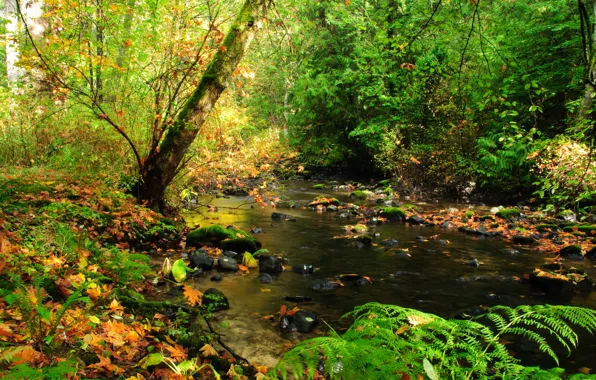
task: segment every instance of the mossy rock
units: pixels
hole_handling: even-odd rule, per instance
[[[489,227],[492,228],[497,228],[501,225],[498,223],[491,223]]]
[[[187,234],[186,246],[199,247],[205,244],[212,244],[216,245],[220,242],[227,239],[233,239],[241,237],[250,239],[251,237],[249,233],[235,228],[227,228],[221,225],[213,225],[211,226],[199,228]]]
[[[319,190],[325,189],[325,188],[324,184],[316,184],[312,186],[312,189]]]
[[[572,245],[562,248],[558,253],[562,256],[577,255],[581,255],[582,251],[581,247],[578,245]]]
[[[389,187],[391,181],[389,179],[385,179],[378,182],[377,187],[378,188],[384,188]]]
[[[373,240],[371,236],[365,235],[364,235],[356,238],[356,240],[360,242],[366,246],[372,246],[372,244]]]
[[[490,215],[484,215],[480,217],[480,221],[484,221],[489,220],[495,222],[496,220],[494,216]]]
[[[378,215],[384,217],[389,220],[405,220],[406,216],[406,212],[401,208],[397,207],[384,207],[379,210]]]
[[[349,197],[363,200],[370,198],[374,196],[374,193],[368,190],[355,190],[355,191],[351,193]]]
[[[383,191],[384,194],[389,196],[393,194],[393,189],[390,187],[386,187]]]
[[[540,232],[557,231],[559,231],[560,230],[558,226],[554,224],[539,224],[534,227]]]
[[[596,232],[596,225],[581,225],[583,226],[578,226],[578,231],[587,232],[585,233],[591,234],[595,232]]]
[[[329,198],[322,196],[318,196],[314,201],[310,203],[310,206],[314,206],[321,205],[325,206],[332,205],[338,206],[340,205],[340,201],[336,198]]]
[[[572,233],[578,231],[576,232],[581,232],[590,234],[596,231],[596,225],[574,225],[572,226],[568,226],[563,229],[566,232]]]
[[[362,224],[355,224],[357,225],[349,226],[348,225],[348,229],[353,232],[358,233],[364,233],[368,232],[369,228],[366,225]]]
[[[471,210],[469,210],[462,216],[462,220],[465,220],[473,218],[475,214],[475,212]]]
[[[518,210],[514,208],[510,208],[506,209],[503,209],[496,213],[496,216],[500,218],[505,219],[507,220],[516,218],[521,216],[521,212]]]
[[[261,243],[253,239],[245,238],[233,238],[235,239],[230,239],[219,242],[218,247],[224,251],[243,252],[248,252],[252,253],[256,252]]]

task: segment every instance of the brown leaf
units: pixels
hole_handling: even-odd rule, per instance
[[[199,290],[187,285],[185,285],[184,288],[184,295],[188,302],[191,306],[201,305],[202,303],[202,299],[203,293],[199,291]]]

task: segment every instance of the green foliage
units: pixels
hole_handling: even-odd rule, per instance
[[[328,336],[306,340],[287,353],[276,367],[276,374],[285,377],[290,373],[296,377],[314,378],[318,362],[322,359],[326,362],[324,376],[332,379],[349,378],[388,379],[398,375],[415,377],[424,373],[435,378],[471,379],[475,378],[494,379],[508,378],[529,379],[539,373],[561,373],[559,369],[548,372],[532,367],[524,367],[510,353],[506,345],[501,339],[506,336],[521,336],[535,344],[540,351],[559,363],[551,342],[555,342],[569,351],[578,345],[578,336],[572,328],[582,328],[593,334],[596,329],[596,311],[578,307],[541,305],[515,307],[497,306],[489,309],[487,313],[472,320],[446,320],[435,315],[396,306],[370,303],[356,308],[345,317],[355,318],[352,326],[341,336],[334,331]]]
[[[60,380],[68,378],[76,374],[78,367],[77,363],[72,360],[68,360],[59,362],[54,366],[45,366],[41,368],[33,368],[25,364],[22,364],[12,367],[10,371],[2,377],[5,379],[10,380],[19,380],[23,379],[36,380]]]
[[[65,300],[63,304],[57,309],[48,308],[46,304],[48,297],[47,293],[42,286],[43,277],[39,274],[34,277],[31,285],[27,286],[20,277],[12,275],[11,281],[16,289],[11,292],[0,288],[0,294],[9,306],[15,306],[20,312],[23,317],[32,340],[38,347],[44,344],[50,345],[57,333],[57,329],[66,311],[76,302],[83,302],[90,303],[89,298],[81,295],[88,285],[85,283],[83,284]]]
[[[316,184],[312,186],[312,189],[319,190],[323,189],[325,188],[324,184]]]
[[[150,260],[148,256],[144,254],[130,253],[122,251],[114,246],[110,248],[97,249],[93,251],[95,260],[97,260],[98,264],[108,272],[108,276],[114,281],[121,284],[127,284],[133,281],[139,282],[145,279],[145,276],[151,273],[151,269],[148,264]]]

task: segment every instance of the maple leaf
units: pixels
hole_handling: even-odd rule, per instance
[[[113,299],[109,306],[110,311],[113,313],[121,313],[125,310],[124,309],[119,303],[116,299]]]
[[[213,356],[219,356],[218,352],[210,345],[209,344],[205,344],[200,350],[201,354],[206,357]]]
[[[199,290],[187,285],[184,285],[184,293],[183,293],[188,302],[191,306],[202,305],[202,301],[203,293],[199,291]]]
[[[164,345],[164,347],[170,354],[170,358],[183,360],[186,359],[187,355],[186,350],[181,345],[177,344],[174,343],[174,346],[166,345]]]

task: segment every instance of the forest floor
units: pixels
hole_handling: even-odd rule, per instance
[[[0,175],[0,377],[8,379],[45,378],[184,378],[199,373],[207,378],[217,378],[221,375],[260,377],[268,369],[242,365],[227,350],[215,350],[217,338],[197,322],[210,313],[201,306],[201,293],[188,286],[183,286],[184,297],[179,303],[146,301],[159,281],[175,281],[149,267],[149,255],[183,250],[185,226],[178,220],[170,220],[153,211],[138,205],[132,197],[121,192],[110,177],[89,179],[84,177],[45,170],[13,169]]]

